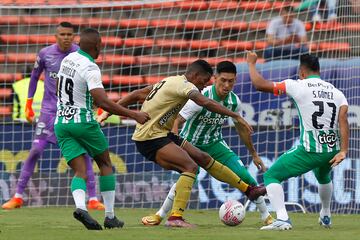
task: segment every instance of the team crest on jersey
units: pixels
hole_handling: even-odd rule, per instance
[[[67,107],[63,109],[59,109],[57,113],[57,116],[59,117],[63,117],[66,119],[64,120],[69,120],[73,119],[76,114],[78,113],[79,109],[70,107]]]
[[[333,132],[331,133],[323,133],[318,135],[318,140],[320,144],[326,144],[331,148],[333,148],[335,146],[338,139],[336,134]]]

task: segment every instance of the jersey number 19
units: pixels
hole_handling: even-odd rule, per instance
[[[73,94],[73,90],[74,84],[72,79],[70,78],[66,78],[65,81],[65,86],[64,90],[65,92],[68,96],[69,101],[65,104],[68,105],[72,106],[74,105]],[[62,94],[62,87],[64,79],[64,76],[60,75],[60,80],[58,90],[58,96],[61,103],[62,103],[62,98],[61,100]]]

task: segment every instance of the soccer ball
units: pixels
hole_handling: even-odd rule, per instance
[[[245,209],[243,205],[239,202],[235,200],[228,200],[222,204],[219,210],[219,217],[222,222],[226,225],[230,226],[234,226],[238,225],[242,223],[245,217]]]

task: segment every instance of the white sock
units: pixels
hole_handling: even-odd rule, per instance
[[[103,197],[105,208],[105,217],[107,217],[111,219],[114,218],[114,209],[115,195],[115,191],[104,191],[106,192],[101,192],[102,197]]]
[[[23,198],[23,194],[15,193],[15,196],[13,197],[17,198],[21,198],[22,199]]]
[[[261,218],[262,221],[266,220],[266,219],[270,214],[267,208],[264,197],[262,196],[259,197],[254,201],[256,205],[259,210]]]
[[[91,197],[90,196],[89,201],[96,200],[97,201],[98,200],[97,197]]]
[[[286,221],[287,220],[289,219],[286,209],[284,199],[284,192],[282,187],[281,184],[276,183],[272,183],[267,186],[266,185],[267,194],[269,198],[271,204],[277,215],[277,219]]]
[[[321,200],[322,206],[322,208],[320,212],[320,217],[322,218],[325,216],[331,216],[330,208],[332,192],[333,185],[331,181],[330,183],[326,184],[319,184],[318,188],[319,194]]]
[[[158,214],[161,218],[165,218],[167,215],[167,214],[171,209],[173,204],[175,193],[176,183],[174,183],[169,192],[163,204],[159,210],[156,214],[157,216]]]
[[[76,208],[79,208],[83,210],[87,211],[85,200],[85,196],[86,194],[84,190],[80,189],[77,189],[72,192],[72,193]]]

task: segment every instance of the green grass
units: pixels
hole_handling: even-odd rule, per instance
[[[151,209],[116,209],[117,216],[125,221],[125,225],[123,229],[118,229],[99,231],[87,231],[80,223],[73,219],[72,214],[73,208],[24,208],[11,211],[0,211],[0,240],[21,240],[44,239],[48,240],[57,239],[74,239],[78,240],[82,239],[91,240],[121,239],[122,240],[128,239],[135,240],[142,239],[153,240],[168,239],[172,240],[183,239],[195,240],[206,239],[216,239],[223,240],[228,239],[247,240],[263,239],[261,240],[274,239],[284,240],[301,239],[311,239],[322,240],[339,239],[352,240],[359,239],[359,230],[360,215],[333,215],[333,228],[329,230],[321,227],[317,224],[318,214],[304,214],[298,213],[290,214],[294,229],[290,231],[279,232],[267,231],[260,231],[261,224],[257,213],[247,213],[245,220],[240,226],[232,227],[225,226],[219,221],[217,211],[211,210],[196,211],[192,210],[187,211],[186,218],[192,223],[198,224],[198,227],[194,229],[169,229],[163,226],[151,227],[146,227],[140,224],[141,217],[154,211]],[[101,224],[103,220],[103,212],[90,212]]]

